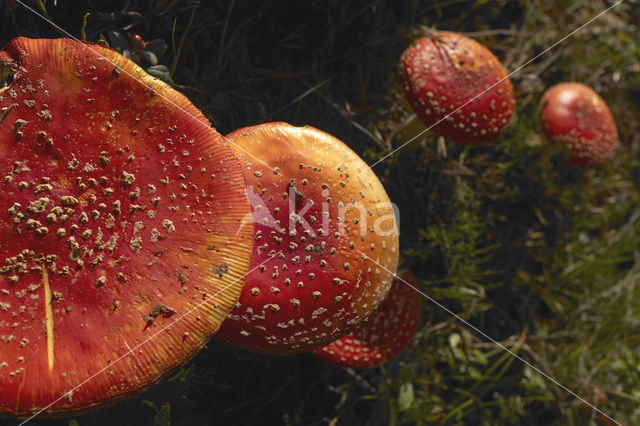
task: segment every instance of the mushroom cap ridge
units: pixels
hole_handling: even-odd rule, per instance
[[[86,411],[138,393],[193,357],[215,331],[239,296],[251,249],[251,230],[241,228],[241,220],[250,210],[240,165],[221,137],[187,99],[111,49],[68,39],[38,39],[16,38],[2,49],[0,66],[12,68],[13,83],[0,91],[0,218],[0,414],[26,417],[44,408],[78,385],[84,384],[48,408],[42,415],[60,415]],[[196,311],[172,323],[205,301]],[[154,335],[168,324],[171,328]]]

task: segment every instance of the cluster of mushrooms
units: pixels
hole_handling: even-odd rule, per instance
[[[35,414],[60,415],[91,410],[138,393],[193,357],[212,337],[229,345],[261,353],[286,354],[309,352],[337,365],[358,368],[376,367],[402,352],[412,340],[420,324],[422,305],[416,282],[408,271],[397,275],[399,252],[398,232],[394,206],[369,166],[341,141],[317,128],[270,123],[239,129],[223,138],[186,98],[110,48],[66,39],[53,40],[16,38],[0,51],[0,77],[11,75],[12,81],[0,93],[0,414],[25,417]],[[415,42],[401,57],[404,93],[418,116],[437,133],[462,144],[489,144],[501,136],[515,109],[514,91],[502,65],[488,50],[472,40],[454,33],[436,33]],[[618,137],[607,105],[594,93],[576,83],[550,90],[543,99],[543,129],[552,142],[566,142],[577,165],[594,166],[612,155]]]

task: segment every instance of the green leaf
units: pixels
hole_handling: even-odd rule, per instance
[[[158,64],[158,59],[156,55],[153,52],[145,50],[142,50],[138,52],[139,56],[152,66],[154,66]]]
[[[146,72],[154,77],[155,77],[168,84],[173,85],[175,84],[171,77],[169,69],[164,65],[154,65],[146,68]]]
[[[168,48],[167,44],[164,40],[160,39],[155,39],[147,43],[144,50],[151,53],[155,54],[158,58],[162,56],[166,52]]]
[[[153,426],[170,426],[170,406],[169,402],[166,402],[154,417],[153,422]]]
[[[122,52],[130,48],[129,43],[126,37],[122,34],[116,31],[107,31],[107,39],[109,43],[110,47],[120,52]]]
[[[414,388],[412,382],[407,382],[400,386],[398,394],[398,405],[400,411],[404,411],[410,408],[414,401]]]
[[[456,333],[453,333],[449,335],[449,344],[451,348],[455,348],[459,347],[462,340],[460,334]]]
[[[86,13],[83,18],[82,20],[81,33],[81,38],[84,42],[86,39],[86,28],[87,20],[90,15],[90,13]]]

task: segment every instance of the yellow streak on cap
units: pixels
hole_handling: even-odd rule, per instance
[[[54,327],[52,307],[52,296],[46,265],[43,265],[43,279],[45,295],[45,316],[47,335],[47,350],[49,371],[52,372],[54,365]]]

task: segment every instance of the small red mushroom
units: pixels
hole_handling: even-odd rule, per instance
[[[111,49],[68,39],[42,40],[16,38],[0,51],[0,66],[13,72],[13,82],[0,93],[0,414],[26,417],[45,409],[44,415],[60,415],[90,410],[140,392],[194,356],[216,330],[239,296],[251,249],[251,228],[241,228],[242,217],[251,212],[240,164],[219,135],[187,99]]]
[[[354,332],[323,347],[312,352],[322,359],[338,366],[354,368],[372,368],[383,364],[402,353],[413,339],[420,325],[422,305],[422,297],[412,286],[417,288],[418,284],[410,272],[401,273],[401,278],[394,278],[393,283],[388,295],[375,312],[360,325]]]
[[[541,120],[542,128],[546,136],[551,143],[558,143],[566,145],[569,151],[569,161],[573,164],[583,168],[593,168],[601,165],[611,158],[615,151],[618,139],[618,135],[614,119],[605,101],[591,89],[582,83],[559,83],[546,91],[541,99]]]
[[[401,58],[401,77],[403,90],[411,106],[419,118],[436,133],[461,144],[476,145],[490,144],[498,139],[509,123],[514,112],[515,102],[512,84],[505,69],[496,57],[486,48],[474,40],[460,34],[449,32],[440,32],[415,40],[404,52]]]
[[[243,165],[253,214],[247,218],[247,226],[254,229],[254,245],[249,272],[239,301],[214,338],[237,347],[262,353],[289,354],[311,351],[347,334],[373,312],[388,292],[398,260],[398,234],[393,207],[380,181],[362,159],[337,138],[309,126],[297,127],[285,123],[273,122],[237,130],[226,136]]]

